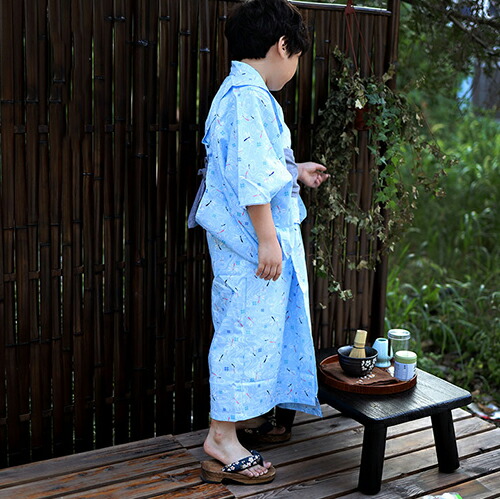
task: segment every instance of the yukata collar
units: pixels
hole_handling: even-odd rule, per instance
[[[240,61],[232,61],[230,74],[232,78],[232,82],[233,86],[248,85],[254,85],[259,87],[269,92],[269,90],[262,77],[258,71],[250,65]]]
[[[222,92],[217,94],[216,99],[221,100],[233,87],[256,86],[264,90],[270,97],[275,113],[278,118],[277,122],[280,133],[283,133],[284,127],[281,116],[283,115],[279,111],[279,107],[274,97],[269,90],[264,80],[258,71],[248,64],[238,61],[232,61],[230,72],[221,87]],[[201,142],[206,145],[210,127],[217,116],[216,108],[212,106],[206,121],[205,128],[205,135]]]

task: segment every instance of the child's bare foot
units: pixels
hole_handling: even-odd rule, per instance
[[[204,449],[205,453],[226,465],[240,460],[249,456],[250,452],[241,445],[236,436],[236,427],[235,423],[223,422],[212,420],[211,426],[207,437],[204,443]],[[256,477],[266,474],[271,466],[271,462],[264,462],[263,465],[256,465],[238,472],[250,477]]]

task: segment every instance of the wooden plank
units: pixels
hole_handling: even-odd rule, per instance
[[[455,484],[451,487],[444,489],[437,490],[432,492],[435,495],[440,495],[453,492],[459,493],[464,499],[489,499],[498,498],[498,494],[500,481],[500,471],[468,481],[459,484]]]
[[[407,477],[402,474],[402,478],[395,480],[389,484],[383,483],[381,492],[376,495],[377,499],[382,498],[388,499],[403,498],[407,499],[419,497],[428,493],[442,493],[446,491],[463,493],[462,497],[469,499],[491,499],[498,496],[497,492],[500,475],[496,472],[461,484],[463,476],[457,472],[450,474],[443,474],[438,472],[436,466],[432,469],[419,474],[412,474]],[[366,499],[367,496],[356,491],[348,492],[357,486],[357,469],[355,472],[347,471],[283,487],[271,492],[257,493],[250,495],[235,493],[235,497],[249,497],[253,499],[273,496],[273,499],[302,499],[306,497],[317,499],[324,498],[361,499]],[[427,475],[432,475],[438,479],[442,478],[447,481],[454,483],[449,488],[437,490],[428,489],[424,492],[419,488],[420,492],[412,493],[411,486]],[[474,466],[478,459],[474,462],[462,463],[461,470],[467,465],[471,474],[475,474]],[[400,486],[403,481],[407,484],[404,488]],[[483,462],[482,455],[475,456]],[[485,462],[489,458],[487,452]],[[497,456],[491,456],[494,460]],[[478,495],[468,495],[470,493]]]
[[[184,447],[189,449],[203,445],[205,439],[208,432],[208,428],[206,429],[200,430],[192,432],[180,434],[175,436],[175,437]]]
[[[388,458],[407,453],[410,448],[412,452],[417,450],[429,447],[434,449],[434,437],[432,428],[428,428],[405,435],[404,440],[397,438],[391,438],[387,439],[385,457]],[[457,439],[468,438],[472,436],[482,434],[490,431],[494,428],[489,424],[483,421],[479,422],[477,418],[470,418],[459,421],[455,421],[455,434]]]
[[[360,429],[352,420],[346,419],[346,427],[339,433],[319,436],[317,431],[311,431],[310,437],[300,442],[289,445],[283,445],[278,447],[262,449],[265,459],[271,461],[276,466],[288,465],[310,459],[314,459],[320,456],[343,451],[348,449],[361,447],[363,442],[363,433]],[[385,453],[386,459],[407,453],[410,448],[412,452],[422,449],[434,447],[434,439],[432,429],[425,426],[410,433],[394,434],[392,438],[388,439]],[[491,424],[487,423],[478,426],[475,418],[461,421],[456,424],[456,434],[458,438],[492,429]],[[201,460],[206,458],[197,450],[191,451]],[[357,460],[355,466],[360,465]]]
[[[338,431],[342,431],[352,427],[361,428],[361,425],[348,418],[342,416],[337,410],[330,408],[330,410],[324,410],[324,418],[320,418],[307,415],[303,412],[299,418],[299,424],[295,424],[292,429],[292,439],[283,445],[288,445],[305,439],[316,438]],[[414,421],[393,426],[388,429],[388,437],[412,432],[416,430],[431,427],[431,423],[430,418],[423,418]],[[208,429],[192,432],[174,436],[183,446],[189,449],[193,449],[203,445]],[[474,417],[471,414],[461,409],[451,411],[455,421]],[[268,448],[276,445],[263,445],[257,448]],[[306,419],[302,423],[302,418]]]
[[[348,417],[335,416],[298,425],[294,430],[302,432],[300,441],[267,447],[264,454],[278,467],[278,478],[271,484],[250,486],[201,484],[197,448],[188,453],[181,449],[174,437],[161,437],[86,453],[8,469],[0,472],[0,497],[66,497],[106,498],[175,497],[197,498],[266,497],[293,499],[332,497],[359,499],[366,497],[356,491],[363,428]],[[458,491],[469,499],[488,499],[494,497],[500,473],[499,451],[500,430],[490,423],[470,415],[461,409],[453,410],[460,457],[462,457],[461,468],[451,475],[438,472],[430,420],[426,418],[392,427],[387,443],[384,480],[380,497],[390,498],[399,497],[412,498],[434,491]],[[164,449],[154,448],[160,440]],[[8,478],[10,486],[6,486],[4,478]],[[412,486],[417,482],[417,490]]]
[[[176,491],[171,491],[169,494],[169,499],[178,499],[182,498],[195,499],[230,499],[235,497],[224,485],[206,484],[202,484],[189,488],[188,490],[184,489]]]
[[[436,467],[422,471],[422,472],[405,476],[398,480],[383,484],[381,492],[377,495],[377,499],[394,499],[394,497],[415,498],[426,494],[430,491],[434,491],[447,487],[455,491],[457,483],[458,484],[476,476],[496,474],[500,471],[500,449],[496,449],[489,452],[482,452],[461,461],[460,468],[453,473],[440,473]],[[367,497],[360,493],[353,493],[343,499],[361,499]],[[498,492],[498,481],[496,484],[496,492]],[[497,439],[500,435],[500,430],[498,430]]]
[[[339,418],[339,424],[330,425],[325,425],[324,422],[313,423],[299,432],[295,432],[290,441],[285,445],[252,445],[252,448],[256,449],[263,453],[265,459],[270,461],[275,465],[279,465],[288,464],[306,459],[333,452],[337,450],[360,445],[362,438],[361,426],[353,420],[348,418]],[[191,449],[191,452],[201,460],[207,459],[202,447]]]
[[[147,497],[182,497],[191,498],[193,488],[197,487],[199,497],[212,497],[211,490],[214,497],[233,497],[231,493],[222,485],[206,484],[201,483],[199,468],[184,468],[171,473],[159,472],[153,476],[145,477],[138,479],[135,478],[129,482],[123,482],[113,486],[107,486],[97,489],[89,490],[85,491],[85,499],[97,498],[106,499],[111,498],[122,499],[137,499]],[[81,499],[81,493],[66,495],[65,498]]]
[[[285,488],[290,493],[290,486],[296,484],[313,489],[320,482],[323,489],[325,480],[329,484],[328,488],[333,497],[354,492],[357,485],[361,452],[360,446],[346,450],[325,455],[306,460],[298,460],[292,464],[283,466],[278,462],[274,463],[278,468],[276,479],[272,483],[253,486],[228,485],[229,490],[234,493],[236,497],[249,497],[253,495],[276,489]],[[418,472],[422,472],[432,467],[437,474],[437,457],[433,446],[430,441],[427,446],[414,452],[408,452],[415,443],[415,437],[411,434],[396,438],[391,449],[387,448],[383,478],[385,483],[400,476]],[[459,453],[461,457],[474,455],[495,447],[493,432],[500,430],[493,430],[459,440]],[[301,494],[316,497],[311,489]],[[326,477],[332,475],[331,479]]]
[[[323,414],[323,418],[300,412],[298,412],[294,422],[294,426],[292,430],[292,436],[298,431],[298,425],[306,425],[311,422],[324,421],[333,417],[341,417],[340,413],[337,410],[323,404],[322,408]],[[203,429],[201,430],[175,435],[175,438],[185,447],[189,449],[194,447],[201,446],[206,437],[208,429]]]
[[[350,448],[361,446],[363,439],[363,432],[355,427],[341,433],[321,437],[317,439],[311,438],[293,446],[293,448],[283,447],[266,451],[265,457],[274,463],[291,463],[307,457],[313,458],[323,454],[340,451]],[[388,458],[407,453],[409,448],[413,451],[430,447],[434,448],[434,439],[432,428],[423,425],[426,421],[421,419],[421,429],[414,425],[412,433],[388,433],[385,455]],[[488,423],[478,424],[476,417],[456,422],[455,427],[457,439],[474,434],[491,430],[492,426]]]
[[[171,436],[162,436],[154,438],[118,445],[109,448],[85,452],[9,468],[0,471],[0,488],[41,480],[48,478],[90,469],[96,467],[109,465],[133,459],[175,450],[181,448],[176,439]]]
[[[290,491],[291,486],[298,486],[302,489],[304,484],[310,481],[316,481],[333,473],[337,475],[339,482],[333,492],[343,492],[354,490],[357,479],[358,466],[361,458],[361,450],[360,446],[343,451],[329,454],[305,460],[297,460],[293,464],[281,466],[277,463],[273,463],[277,468],[277,474],[275,479],[272,483],[252,486],[228,485],[228,489],[237,497],[251,497],[264,493],[269,494],[273,490],[273,498],[278,492],[278,498],[283,488],[287,490],[281,497],[289,497],[285,495]],[[302,497],[315,495],[301,489]]]
[[[303,424],[321,419],[321,417],[306,413],[302,412],[297,412],[294,421],[294,426],[296,425]],[[321,405],[322,415],[322,419],[328,418],[334,416],[339,416],[340,412],[337,410],[326,404]]]
[[[255,489],[251,492],[240,489],[236,491],[236,487],[228,486],[229,490],[238,498],[264,499],[266,497],[271,497],[274,499],[304,499],[305,497],[317,499],[324,498],[343,498],[345,494],[355,490],[357,485],[357,469],[355,470],[349,470],[339,471],[332,475],[321,476],[310,478],[305,478],[299,482],[291,483],[282,483],[280,487],[270,491],[266,491],[262,490],[262,493]],[[274,482],[278,486],[277,478]]]
[[[0,490],[0,498],[21,497],[27,499],[36,499],[50,497],[67,497],[71,494],[81,494],[85,491],[95,490],[97,484],[107,484],[103,489],[122,493],[121,497],[128,497],[125,492],[127,488],[122,482],[132,482],[132,489],[137,490],[136,484],[140,482],[140,478],[158,474],[162,475],[162,479],[170,488],[172,482],[176,483],[183,480],[186,474],[190,476],[195,475],[189,480],[199,482],[199,464],[190,453],[182,449],[178,449],[169,452],[128,460],[113,464],[67,474],[21,485],[14,486]],[[110,497],[107,493],[100,492],[96,495],[86,492],[84,497]],[[166,479],[171,475],[177,475],[179,479]],[[135,494],[129,497],[140,497]],[[173,473],[168,472],[175,469]]]
[[[345,418],[340,416],[328,419],[328,423],[324,420],[314,422],[304,425],[294,426],[292,430],[292,437],[289,443],[292,443],[313,437],[317,437],[335,432],[342,431],[343,428],[355,426],[359,428],[360,424],[349,418]],[[191,449],[202,445],[208,430],[201,430],[190,434],[176,436],[184,447]],[[256,448],[268,448],[269,445],[260,445],[255,444]]]
[[[388,438],[395,435],[401,435],[412,432],[418,429],[429,428],[431,427],[431,421],[430,417],[426,418],[422,418],[412,421],[389,427],[387,432]],[[452,410],[452,414],[454,421],[457,421],[474,417],[471,414],[461,409],[456,409]]]

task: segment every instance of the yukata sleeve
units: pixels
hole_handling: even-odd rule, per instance
[[[292,181],[291,174],[286,170],[283,142],[282,126],[276,111],[277,104],[273,103],[271,97],[261,91],[247,88],[236,96],[236,125],[233,135],[236,148],[236,164],[229,176],[228,180],[237,194],[238,204],[242,207],[270,203],[275,195]]]

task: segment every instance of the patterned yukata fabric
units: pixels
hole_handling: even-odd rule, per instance
[[[264,414],[275,406],[321,415],[321,410],[317,398],[316,364],[310,324],[307,274],[300,225],[305,215],[305,208],[294,187],[293,177],[286,167],[285,149],[290,147],[290,133],[284,122],[282,110],[257,71],[245,63],[233,62],[230,75],[226,78],[214,99],[206,124],[206,133],[203,140],[207,153],[207,167],[204,192],[196,212],[196,222],[206,230],[214,275],[212,291],[212,310],[214,333],[209,355],[211,402],[211,418],[223,421],[240,421]],[[277,281],[266,281],[255,276],[258,260],[258,240],[246,206],[270,203],[278,238],[282,249],[283,272]]]

